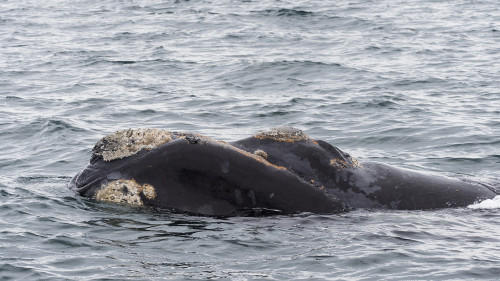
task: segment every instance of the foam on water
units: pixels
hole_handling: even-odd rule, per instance
[[[475,204],[469,205],[468,208],[473,209],[500,209],[500,194],[492,199],[487,199],[483,201],[479,202]]]

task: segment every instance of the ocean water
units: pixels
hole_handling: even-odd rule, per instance
[[[88,163],[92,146],[101,137],[120,129],[150,127],[199,133],[229,142],[277,125],[297,126],[315,139],[322,139],[359,158],[460,178],[469,178],[500,187],[500,6],[497,0],[445,0],[233,1],[221,0],[163,1],[73,0],[22,1],[0,0],[0,212],[0,280],[497,280],[500,275],[500,198],[464,208],[427,211],[358,210],[336,215],[299,214],[290,216],[215,218],[191,216],[152,209],[112,205],[81,198],[66,188],[70,179]]]

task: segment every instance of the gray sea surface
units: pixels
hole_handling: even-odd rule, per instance
[[[500,3],[495,0],[427,0],[249,1],[209,0],[173,1],[63,0],[28,1],[0,0],[0,217],[0,280],[498,280],[500,273],[500,200],[488,207],[419,211],[360,210],[331,215],[300,214],[288,216],[217,218],[191,216],[149,208],[136,208],[82,199],[66,188],[70,179],[88,163],[92,146],[103,136],[121,129],[148,127],[195,132],[229,142],[277,125],[297,126],[315,139],[322,139],[362,160],[378,161],[402,167],[500,185]]]

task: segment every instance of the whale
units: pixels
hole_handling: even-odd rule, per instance
[[[151,206],[183,213],[212,216],[245,216],[300,213],[331,214],[357,209],[421,210],[464,207],[498,195],[498,190],[488,184],[412,170],[377,162],[361,161],[327,142],[311,138],[301,130],[293,127],[276,127],[233,142],[226,142],[190,132],[177,132],[153,128],[129,129],[115,132],[100,139],[93,148],[88,165],[71,179],[68,187],[79,195],[99,201],[137,206]]]

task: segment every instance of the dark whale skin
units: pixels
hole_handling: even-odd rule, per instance
[[[494,198],[497,194],[488,186],[447,177],[399,168],[377,162],[366,162],[360,163],[348,154],[325,142],[312,140],[279,141],[268,138],[251,137],[231,143],[216,142],[210,139],[200,139],[191,134],[185,134],[150,150],[144,149],[132,156],[105,162],[102,157],[93,156],[89,164],[71,180],[68,187],[82,196],[93,198],[107,183],[119,180],[133,180],[139,184],[148,184],[154,187],[156,195],[153,199],[140,194],[143,204],[195,214],[215,216],[228,216],[267,213],[293,213],[308,212],[322,214],[342,212],[354,208],[377,208],[407,210],[419,210],[452,207],[463,207],[485,199]],[[253,155],[256,150],[265,151],[265,159]]]
[[[277,165],[283,166],[309,180],[313,180],[316,185],[321,185],[331,194],[342,201],[349,208],[381,208],[407,210],[414,210],[433,209],[451,207],[464,207],[485,199],[491,199],[497,195],[492,188],[484,184],[469,182],[453,178],[400,168],[378,162],[364,162],[355,168],[351,164],[344,168],[334,168],[329,164],[332,159],[339,159],[349,164],[352,161],[350,155],[321,140],[316,141],[317,145],[310,142],[278,142],[268,139],[260,139],[251,137],[232,144],[249,152],[259,148],[266,151],[270,162]]]
[[[342,211],[346,208],[342,202],[327,192],[311,185],[290,171],[264,164],[233,149],[213,143],[201,144],[192,144],[187,140],[179,138],[148,151],[142,150],[136,155],[107,162],[100,158],[91,163],[71,180],[69,188],[86,197],[94,197],[101,186],[113,180],[122,179],[133,179],[139,183],[147,183],[155,187],[157,195],[155,199],[142,198],[145,205],[152,205],[196,214],[220,216],[227,216],[243,214],[253,209],[276,211],[287,213],[309,212],[316,213],[329,213]]]

